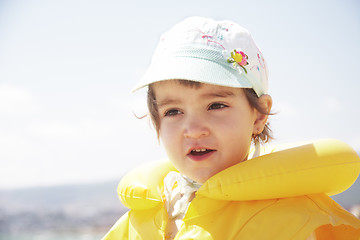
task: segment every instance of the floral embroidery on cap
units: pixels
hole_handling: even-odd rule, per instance
[[[248,56],[242,51],[234,49],[230,54],[231,56],[227,58],[227,62],[230,63],[232,63],[234,68],[235,68],[238,66],[240,66],[245,72],[247,75],[247,71],[245,67],[245,66],[249,64],[248,61]]]

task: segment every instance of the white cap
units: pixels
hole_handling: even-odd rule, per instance
[[[133,92],[152,83],[160,81],[177,79],[188,80],[204,83],[237,88],[253,88],[257,95],[260,96],[268,92],[268,72],[264,57],[249,33],[246,29],[230,21],[216,21],[212,19],[197,17],[190,17],[179,23],[167,32],[163,34],[153,56],[152,61],[144,76],[135,87]]]

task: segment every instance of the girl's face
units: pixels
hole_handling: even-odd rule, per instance
[[[201,84],[201,88],[189,87],[181,84],[175,80],[153,83],[153,88],[156,98],[160,120],[160,137],[169,158],[177,169],[183,174],[198,182],[202,183],[215,174],[233,165],[246,160],[251,143],[252,134],[257,133],[262,130],[260,120],[263,116],[250,106],[242,89],[218,86],[206,84]]]

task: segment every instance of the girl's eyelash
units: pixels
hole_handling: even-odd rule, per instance
[[[172,109],[165,111],[164,116],[174,116],[182,113],[181,112],[181,111],[177,109]]]
[[[210,104],[210,107],[209,105],[208,110],[221,109],[229,106],[223,103],[217,102],[215,103]]]

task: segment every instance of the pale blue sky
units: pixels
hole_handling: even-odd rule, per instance
[[[0,188],[6,188],[118,179],[123,173],[142,163],[166,157],[156,140],[155,132],[150,128],[147,120],[137,120],[132,112],[143,113],[145,104],[142,93],[131,95],[130,90],[146,69],[160,34],[186,17],[196,15],[232,20],[249,29],[267,59],[270,72],[270,92],[274,101],[274,110],[279,113],[271,118],[275,139],[272,144],[277,144],[321,138],[335,138],[345,141],[360,152],[360,131],[358,125],[360,121],[360,69],[359,65],[360,47],[360,4],[358,0],[318,1],[279,1],[220,1],[188,0],[178,1],[162,0],[152,1],[78,0],[50,1],[46,0],[18,1],[2,0],[0,4]]]

